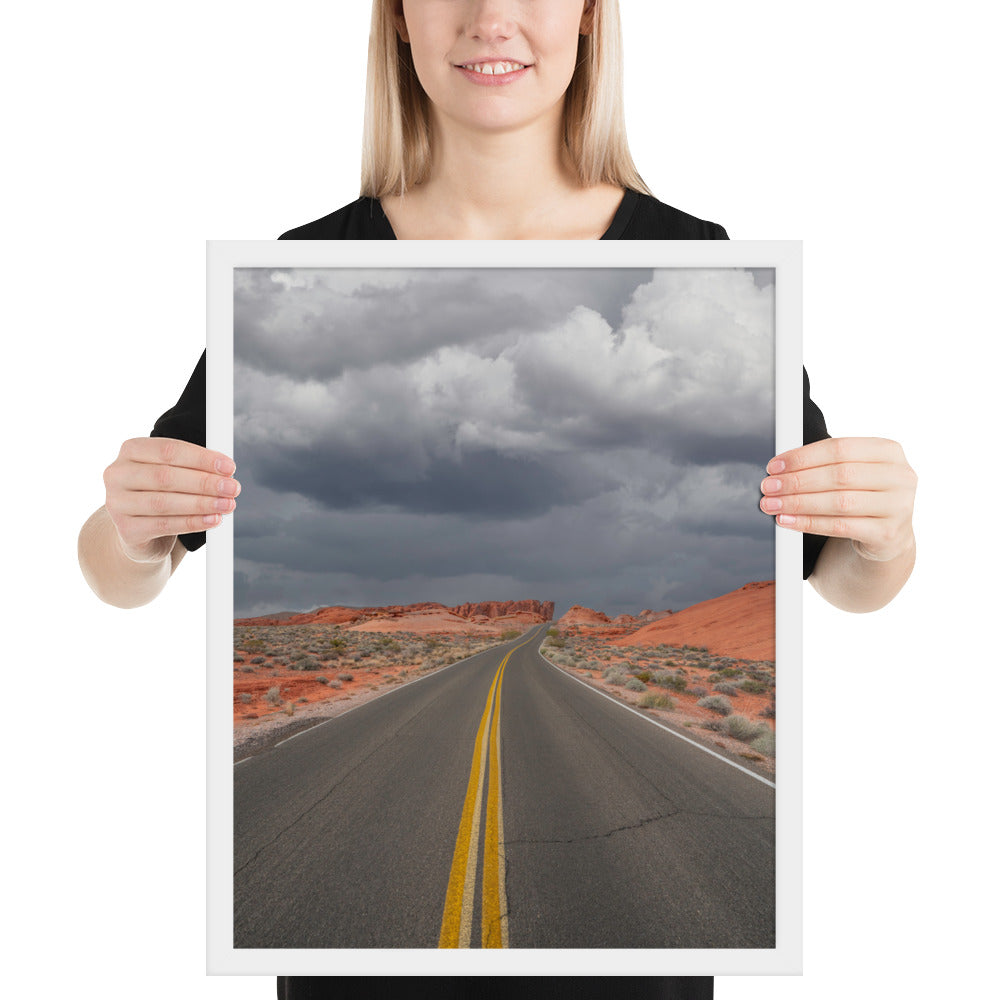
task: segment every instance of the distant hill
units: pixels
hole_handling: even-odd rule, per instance
[[[471,602],[451,607],[435,602],[423,602],[407,605],[362,608],[342,606],[328,606],[304,613],[282,613],[234,620],[234,625],[251,626],[318,624],[334,624],[358,631],[398,631],[451,633],[456,632],[473,632],[494,633],[550,621],[554,612],[554,601],[523,600]]]
[[[704,646],[713,654],[753,660],[775,660],[775,588],[774,581],[750,582],[735,591],[697,604],[610,641],[615,645],[641,645]]]

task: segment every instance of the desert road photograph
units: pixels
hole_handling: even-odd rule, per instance
[[[775,271],[743,268],[239,268],[233,271],[233,452],[241,484],[233,557],[233,947],[239,949],[594,948],[775,949],[776,681],[774,524],[758,509],[759,483],[774,447]]]

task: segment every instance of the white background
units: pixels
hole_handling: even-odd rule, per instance
[[[5,15],[4,277],[7,577],[4,711],[7,951],[5,995],[272,998],[273,980],[204,977],[204,557],[191,556],[155,605],[128,613],[103,606],[87,591],[74,560],[78,526],[103,500],[101,473],[125,438],[144,434],[178,394],[203,345],[205,239],[269,238],[355,198],[368,14],[364,2],[192,2],[152,5],[94,0],[17,6]],[[904,593],[882,613],[855,618],[827,608],[806,588],[805,975],[800,977],[719,980],[717,1000],[875,996],[890,990],[916,998],[976,994],[991,987],[995,920],[994,721],[995,461],[987,428],[996,334],[996,221],[994,16],[988,4],[840,3],[706,1],[695,4],[625,4],[626,92],[632,153],[657,197],[726,226],[732,238],[805,241],[805,360],[833,433],[895,437],[918,472],[919,568]],[[30,977],[46,973],[48,986],[29,988]],[[627,955],[610,973],[629,973]]]

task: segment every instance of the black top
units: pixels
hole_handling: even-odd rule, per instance
[[[277,1000],[402,1000],[542,1000],[713,1000],[713,977],[351,977],[299,977],[278,977]]]
[[[712,1000],[714,983],[711,977],[524,977],[490,979],[475,977],[299,977],[277,977],[277,1000],[326,1000],[362,996],[367,1000],[399,1000],[404,981],[406,1000],[510,1000],[515,996],[520,1000]],[[700,220],[638,192],[627,190],[603,239],[674,240],[728,239],[725,229],[717,224]],[[395,240],[395,234],[377,199],[361,198],[334,213],[282,234],[281,239],[312,240]],[[173,437],[205,446],[206,377],[203,352],[178,402],[157,420],[150,436]],[[803,443],[829,437],[823,415],[810,398],[808,376],[803,369]],[[810,576],[825,538],[807,535],[804,539],[803,578]],[[205,532],[180,535],[182,544],[191,552],[205,544]]]
[[[639,192],[627,189],[610,225],[601,238],[605,240],[704,240],[729,239],[723,226],[698,219]],[[326,216],[284,233],[279,239],[306,240],[395,240],[396,236],[377,199],[363,197]]]

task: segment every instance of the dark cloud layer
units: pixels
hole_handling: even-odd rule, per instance
[[[309,608],[329,603],[368,604],[534,597],[595,606],[610,613],[688,604],[773,574],[773,526],[757,509],[758,484],[773,447],[773,284],[762,274],[729,269],[704,271],[544,270],[274,271],[242,271],[236,289],[235,452],[244,488],[236,521],[237,615]]]

